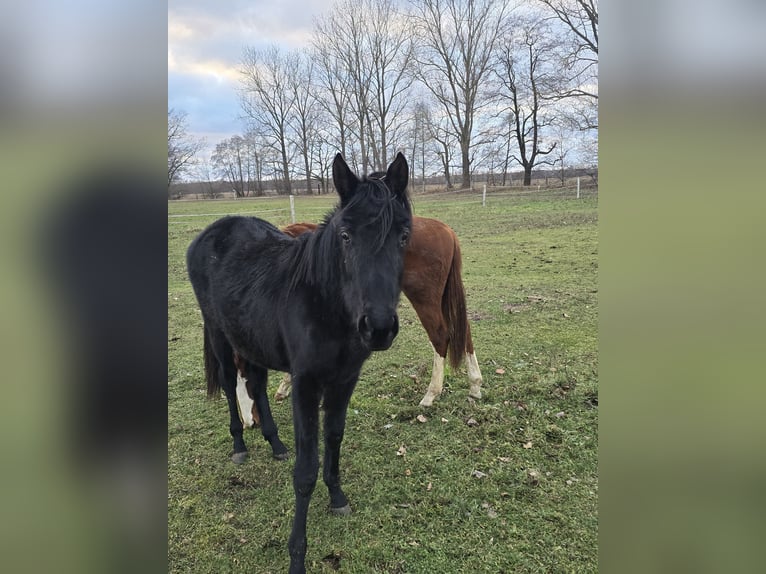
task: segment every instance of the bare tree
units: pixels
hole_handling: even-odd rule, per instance
[[[418,167],[420,171],[421,182],[423,191],[425,191],[426,181],[426,167],[430,162],[431,150],[429,145],[431,141],[430,131],[432,122],[429,104],[425,101],[421,100],[415,104],[412,111],[410,139],[412,143],[410,159],[411,178],[413,185],[417,175]]]
[[[244,138],[248,144],[248,148],[250,152],[251,174],[254,179],[253,186],[251,187],[253,195],[258,196],[264,195],[264,168],[266,161],[266,157],[269,151],[269,145],[265,138],[252,128],[245,133]]]
[[[211,160],[218,174],[231,185],[236,197],[246,197],[253,194],[258,166],[256,164],[257,155],[252,141],[247,138],[237,135],[223,141],[216,145],[215,151],[212,155]]]
[[[198,162],[196,177],[201,185],[203,198],[214,199],[220,197],[220,192],[216,183],[214,176],[215,167],[211,158],[206,158],[208,159]]]
[[[373,87],[370,94],[371,100],[368,109],[371,113],[368,123],[371,129],[370,143],[374,158],[373,165],[376,170],[384,170],[388,164],[388,151],[396,151],[391,147],[396,126],[400,123],[408,101],[406,96],[415,78],[413,71],[414,38],[410,19],[395,11],[395,0],[359,0],[368,12],[366,27],[367,40],[370,47],[370,62]]]
[[[312,149],[317,140],[317,110],[318,106],[313,88],[314,64],[308,52],[301,51],[296,53],[295,65],[288,76],[288,80],[294,103],[294,112],[290,120],[295,137],[295,145],[303,161],[308,195],[312,194],[311,182],[313,170],[313,160]]]
[[[242,93],[241,102],[244,113],[258,132],[264,135],[278,154],[281,162],[281,178],[284,182],[283,189],[285,193],[291,193],[289,140],[290,134],[290,123],[295,107],[295,96],[290,87],[292,78],[296,73],[297,59],[295,54],[285,53],[276,45],[261,51],[245,48],[241,69],[242,77]]]
[[[390,151],[394,151],[398,127],[406,110],[408,91],[414,80],[411,64],[414,41],[409,19],[396,10],[396,0],[342,0],[326,15],[318,20],[315,26],[313,42],[322,70],[319,75],[320,81],[330,98],[325,105],[338,123],[341,151],[353,159],[358,152],[362,172],[385,169]],[[341,115],[345,115],[345,122],[340,121]]]
[[[499,51],[497,73],[501,86],[500,94],[507,103],[507,108],[512,118],[512,129],[518,152],[513,157],[524,169],[523,185],[527,186],[531,184],[531,175],[534,165],[551,162],[539,158],[550,153],[557,147],[555,142],[547,149],[542,148],[544,129],[552,123],[552,115],[548,113],[550,95],[557,92],[559,79],[549,57],[553,49],[545,22],[525,17],[518,17],[508,27],[509,31]]]
[[[170,108],[168,112],[168,188],[193,166],[196,154],[203,149],[205,144],[204,140],[194,138],[188,134],[187,113],[183,111]]]
[[[325,127],[326,135],[325,141],[329,141],[332,137],[337,143],[337,149],[344,157],[348,157],[347,150],[348,143],[350,95],[351,89],[349,79],[344,70],[343,64],[335,55],[332,42],[320,33],[315,33],[312,41],[313,45],[311,56],[315,64],[315,77],[317,85],[317,100],[322,110],[328,114],[332,120],[333,128]],[[325,126],[328,122],[322,122]]]
[[[416,58],[424,85],[429,89],[445,112],[460,148],[462,168],[462,187],[470,187],[472,137],[476,113],[489,101],[481,91],[485,77],[490,72],[491,57],[501,32],[501,26],[507,10],[508,0],[412,0],[414,8],[414,21],[421,46]]]
[[[332,159],[338,152],[338,148],[335,141],[327,131],[318,128],[312,151],[313,164],[317,166],[313,174],[314,179],[318,181],[319,185],[318,194],[329,193],[330,175],[330,167]]]
[[[598,58],[598,2],[594,0],[538,0],[554,13],[558,19],[565,24],[578,40],[575,46],[575,53],[589,52],[592,54],[582,56],[597,64]]]
[[[314,44],[332,63],[333,74],[341,74],[346,89],[347,105],[353,119],[346,124],[349,130],[354,129],[361,157],[359,163],[363,174],[368,172],[368,121],[371,81],[371,69],[367,60],[370,50],[364,32],[368,15],[363,5],[364,0],[343,0],[333,6],[331,12],[315,21]],[[355,152],[349,148],[348,131],[345,144],[347,157],[354,158]]]
[[[503,143],[503,152],[502,175],[501,185],[505,187],[507,179],[510,186],[510,168],[513,155],[514,130],[515,126],[514,115],[512,112],[507,112],[503,117],[503,123],[500,131],[501,137],[499,138]]]
[[[434,154],[438,157],[441,171],[445,179],[445,184],[447,189],[453,189],[453,184],[452,179],[453,151],[456,147],[456,138],[449,119],[444,117],[438,117],[434,114],[431,114],[429,119],[428,128],[428,133]]]
[[[575,100],[567,116],[575,129],[583,131],[598,128],[598,0],[538,0],[554,18],[560,21],[568,38],[562,45],[564,49],[561,60],[561,67],[570,75],[566,86],[555,98],[571,98]]]
[[[569,146],[567,144],[567,131],[564,125],[559,125],[557,132],[557,142],[556,151],[553,157],[554,157],[553,165],[559,167],[558,173],[561,186],[564,187],[566,183],[566,163],[570,150]]]

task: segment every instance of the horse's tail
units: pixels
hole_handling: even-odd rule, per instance
[[[220,378],[221,369],[219,361],[213,351],[210,330],[206,323],[204,329],[204,342],[203,349],[205,372],[207,383],[207,397],[210,399],[220,397],[220,393],[222,386]]]
[[[466,339],[468,327],[465,293],[461,275],[462,262],[459,242],[454,237],[454,248],[452,261],[442,298],[442,312],[448,327],[449,342],[448,349],[449,361],[453,368],[460,366],[464,359],[466,348]]]

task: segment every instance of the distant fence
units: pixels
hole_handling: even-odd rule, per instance
[[[532,172],[531,186],[522,186],[523,174],[513,172],[508,174],[504,184],[502,174],[481,174],[472,179],[472,191],[481,191],[485,184],[488,190],[504,189],[523,190],[549,190],[574,187],[578,179],[582,188],[598,188],[598,171],[584,168],[568,168],[563,176],[551,171]],[[238,199],[289,197],[289,194],[280,191],[273,181],[261,182],[260,195],[249,195],[237,198],[230,185],[223,182],[189,182],[173,184],[169,191],[169,200]],[[409,188],[412,195],[441,193],[458,193],[466,190],[446,190],[446,179],[442,176],[431,176],[424,180],[417,177],[411,178]],[[309,194],[305,180],[295,180],[291,182],[293,193],[295,197],[317,196],[326,196],[334,194],[331,183],[329,192],[318,194],[319,186],[314,181]]]
[[[431,200],[438,201],[449,199],[450,203],[475,204],[480,207],[491,206],[493,200],[499,198],[537,198],[541,200],[556,199],[583,199],[587,197],[598,197],[598,187],[591,185],[587,186],[576,182],[567,185],[549,188],[536,185],[524,187],[492,187],[481,184],[476,188],[448,190],[422,193],[410,193],[416,205]],[[240,198],[235,201],[251,204],[254,209],[245,211],[235,211],[239,215],[264,215],[273,216],[278,214],[293,222],[307,220],[311,221],[320,219],[328,211],[328,207],[316,204],[315,200],[322,198],[334,200],[334,193],[319,196],[276,195]],[[210,213],[168,214],[169,223],[178,223],[187,218],[225,216],[229,213],[217,212]],[[284,207],[257,209],[257,203],[266,201],[271,206],[278,200],[284,200]],[[212,205],[222,201],[232,201],[233,198],[202,199]]]

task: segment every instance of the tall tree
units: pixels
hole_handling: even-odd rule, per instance
[[[355,131],[360,157],[361,170],[365,175],[368,170],[368,146],[369,128],[368,124],[371,83],[371,68],[367,59],[369,54],[369,45],[364,33],[367,16],[363,4],[364,0],[342,0],[335,4],[329,13],[315,21],[314,42],[330,59],[337,61],[337,71],[341,74],[348,89],[346,93],[348,108],[351,112],[352,120],[347,125]],[[347,149],[347,155],[351,157],[355,155],[353,150]]]
[[[400,123],[408,101],[405,97],[415,78],[413,71],[414,38],[409,18],[395,10],[395,0],[360,0],[369,14],[366,24],[366,32],[370,49],[370,62],[372,77],[371,101],[368,109],[372,112],[369,124],[371,133],[370,141],[374,159],[373,165],[376,170],[385,170],[388,165],[389,151],[396,151],[391,146],[395,133],[395,128]]]
[[[453,155],[456,146],[456,137],[452,129],[450,119],[443,117],[438,117],[434,114],[431,114],[427,126],[432,148],[434,153],[438,158],[442,173],[445,179],[445,184],[447,189],[453,189],[452,175]]]
[[[288,76],[288,80],[294,102],[294,112],[291,119],[292,129],[297,150],[303,160],[303,170],[306,180],[307,194],[312,195],[312,188],[311,184],[313,169],[313,160],[312,149],[317,140],[317,103],[313,88],[314,64],[308,52],[301,51],[296,53],[296,60],[293,72]]]
[[[414,80],[411,57],[413,52],[414,40],[409,20],[396,10],[397,0],[341,0],[327,15],[317,20],[312,42],[318,55],[321,83],[330,99],[326,104],[332,115],[338,122],[342,109],[347,121],[339,125],[340,143],[342,150],[350,146],[349,132],[353,132],[356,148],[346,150],[350,158],[359,152],[362,171],[386,169],[389,154],[395,150],[396,127],[403,123],[402,119],[407,103],[406,95]]]
[[[426,167],[430,160],[431,151],[428,145],[430,141],[431,117],[429,105],[426,101],[421,100],[415,103],[411,113],[412,117],[410,122],[411,130],[410,134],[411,144],[410,168],[413,187],[419,170],[421,179],[421,182],[424,192],[426,183]]]
[[[550,96],[559,91],[560,79],[551,61],[554,46],[546,22],[522,15],[509,23],[508,32],[499,51],[496,73],[501,85],[500,93],[512,118],[512,129],[518,152],[513,157],[524,169],[523,185],[530,186],[532,170],[536,164],[551,162],[539,158],[552,152],[556,145],[555,141],[548,149],[543,149],[544,129],[552,123],[553,116],[550,112]]]
[[[256,154],[253,142],[246,138],[236,135],[217,144],[211,160],[215,169],[220,176],[231,185],[236,197],[246,197],[253,194],[257,176]]]
[[[416,58],[424,85],[430,90],[446,114],[460,149],[462,164],[462,187],[470,187],[472,137],[476,113],[489,101],[482,87],[490,69],[492,55],[501,33],[502,24],[508,8],[508,0],[412,0],[414,11],[414,21],[421,46]]]
[[[283,189],[285,193],[291,193],[290,164],[290,121],[295,109],[295,96],[290,87],[292,77],[296,74],[297,58],[295,54],[285,53],[276,45],[260,51],[252,48],[245,48],[241,69],[242,94],[241,101],[243,111],[252,124],[255,130],[264,135],[277,153],[281,162],[281,177],[284,183]]]
[[[311,56],[315,64],[315,74],[317,93],[317,98],[319,105],[332,119],[333,129],[325,126],[326,140],[334,139],[337,143],[337,149],[344,157],[348,157],[347,148],[349,144],[350,105],[351,89],[349,77],[345,72],[343,64],[334,52],[334,46],[330,39],[319,33],[315,33],[312,42],[313,46]]]
[[[568,83],[556,97],[575,100],[568,114],[568,118],[575,128],[581,130],[598,130],[598,4],[597,0],[537,0],[545,8],[546,12],[561,23],[564,33],[568,36],[567,41],[562,42],[563,51],[560,65],[568,74]]]
[[[170,108],[168,113],[168,189],[174,183],[194,165],[196,155],[203,149],[205,144],[204,140],[195,138],[188,134],[187,113],[183,111]]]

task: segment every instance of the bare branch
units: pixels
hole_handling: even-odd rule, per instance
[[[168,188],[174,183],[194,165],[196,155],[205,147],[204,139],[194,138],[187,133],[187,112],[170,108],[168,112]]]

